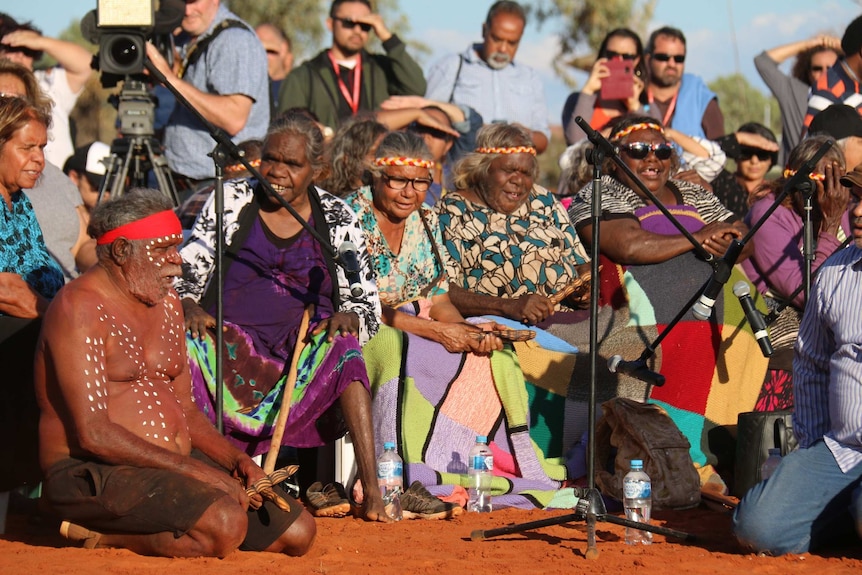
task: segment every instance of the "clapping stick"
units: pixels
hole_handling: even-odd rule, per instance
[[[299,358],[305,346],[305,341],[311,316],[313,315],[314,308],[313,304],[309,304],[304,310],[285,385],[280,409],[270,444],[270,448],[267,454],[263,468],[264,472],[269,475],[274,471],[277,458],[284,433],[290,409],[290,402],[296,383]]]
[[[552,304],[557,305],[574,293],[580,291],[586,292],[589,287],[592,276],[591,271],[586,271],[568,283],[563,289],[548,297]]]

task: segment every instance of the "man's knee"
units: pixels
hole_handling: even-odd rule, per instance
[[[210,506],[201,517],[194,529],[202,548],[201,555],[223,558],[238,548],[245,538],[248,525],[248,518],[246,513],[240,505],[226,494]]]
[[[297,518],[275,543],[281,547],[280,552],[288,555],[297,557],[306,554],[311,548],[316,536],[316,524],[313,517],[307,511],[303,510]]]

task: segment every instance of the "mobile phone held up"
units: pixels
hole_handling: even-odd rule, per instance
[[[634,67],[632,61],[614,59],[605,62],[611,74],[602,80],[600,94],[600,98],[604,100],[624,100],[632,97],[634,93],[634,85],[633,81]]]

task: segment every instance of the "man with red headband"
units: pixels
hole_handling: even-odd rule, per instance
[[[40,461],[45,474],[42,497],[63,521],[60,533],[89,547],[124,547],[141,554],[167,556],[224,556],[237,548],[301,555],[309,549],[315,534],[314,519],[279,486],[267,491],[254,489],[267,479],[263,470],[221,436],[192,401],[181,308],[172,280],[181,274],[181,227],[168,198],[155,190],[135,190],[95,208],[87,232],[97,240],[98,263],[60,292],[47,311],[36,356],[35,385],[40,408]],[[264,502],[261,492],[273,498]]]

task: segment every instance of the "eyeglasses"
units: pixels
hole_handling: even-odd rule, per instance
[[[669,62],[672,58],[675,63],[680,64],[684,63],[686,56],[685,54],[672,55],[665,53],[653,53],[652,56],[653,59],[660,62]]]
[[[631,61],[637,58],[637,54],[622,53],[610,50],[605,50],[604,57],[608,59],[620,58],[627,61]]]
[[[346,29],[353,29],[358,26],[363,32],[369,32],[373,26],[371,24],[354,21],[350,19],[337,17],[333,17],[333,20],[340,22],[341,26]]]
[[[277,50],[273,49],[266,49],[267,56],[268,55],[275,55],[275,56],[279,55],[279,52]]]
[[[762,162],[773,160],[774,156],[774,152],[764,150],[755,148],[742,148],[739,157],[739,161],[746,161],[751,160],[752,157],[757,157],[758,160]]]
[[[625,152],[628,156],[634,159],[641,160],[645,159],[651,150],[655,155],[658,160],[666,160],[670,159],[674,151],[672,146],[668,143],[648,144],[645,142],[637,142],[620,146],[621,151]]]
[[[393,176],[383,173],[382,176],[385,180],[387,186],[394,190],[400,191],[406,189],[408,184],[412,184],[413,188],[416,192],[424,192],[428,190],[433,182],[433,179],[429,178],[406,178]]]

